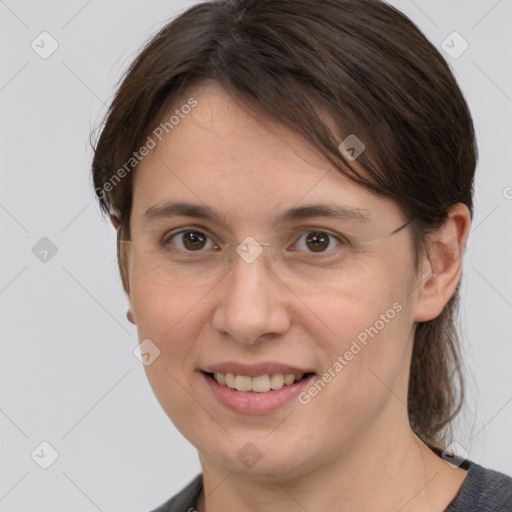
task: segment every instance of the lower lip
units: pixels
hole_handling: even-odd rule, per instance
[[[239,413],[252,414],[260,414],[269,413],[274,411],[293,400],[300,392],[303,388],[307,386],[314,375],[312,375],[293,384],[284,386],[278,390],[272,390],[263,393],[255,392],[243,392],[234,390],[226,386],[221,385],[206,373],[200,372],[206,381],[216,398],[225,406]]]

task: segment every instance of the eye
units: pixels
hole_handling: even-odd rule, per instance
[[[215,248],[217,247],[209,238],[206,234],[200,231],[192,230],[186,230],[175,233],[172,233],[163,240],[162,245],[171,245],[181,250],[189,252],[197,252],[204,248],[209,249]]]
[[[324,252],[328,252],[327,249],[331,249],[341,243],[340,239],[334,235],[321,231],[311,231],[303,234],[292,250],[304,250],[304,251],[317,253]]]

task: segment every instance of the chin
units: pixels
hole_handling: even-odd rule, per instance
[[[305,441],[286,436],[286,442],[283,436],[276,435],[272,440],[273,433],[269,435],[267,433],[259,435],[241,434],[225,438],[223,447],[223,441],[205,440],[199,443],[192,442],[199,450],[202,464],[205,459],[235,474],[253,479],[265,481],[273,478],[280,479],[292,479],[303,475],[308,472],[313,465],[314,453],[309,453],[313,448],[309,441],[306,445]],[[307,446],[307,451],[297,448],[301,446]]]

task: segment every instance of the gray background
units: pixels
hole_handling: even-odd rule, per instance
[[[92,152],[87,139],[111,99],[116,82],[144,41],[175,14],[195,1],[0,1],[1,52],[0,99],[1,160],[0,217],[2,263],[0,269],[1,344],[0,369],[0,511],[147,511],[169,498],[201,470],[195,449],[179,435],[160,407],[147,382],[142,364],[132,354],[138,342],[135,327],[125,319],[127,304],[117,272],[114,229],[99,216],[89,175]],[[453,438],[479,463],[512,475],[512,386],[511,382],[512,250],[510,223],[512,216],[512,180],[510,146],[512,131],[512,2],[508,0],[450,1],[404,0],[390,2],[407,14],[439,49],[448,35],[457,30],[470,46],[458,59],[446,55],[467,98],[476,124],[480,155],[476,184],[476,210],[465,261],[462,293],[464,352],[469,374],[468,404]],[[44,30],[50,33],[60,46],[45,60],[30,47]],[[46,440],[59,454],[57,460],[45,470],[38,465],[51,462],[51,450],[39,444]],[[45,256],[46,236],[58,250]]]

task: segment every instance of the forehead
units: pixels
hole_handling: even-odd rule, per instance
[[[183,101],[184,105],[191,97],[198,103],[186,116],[182,111],[179,121],[141,162],[135,172],[133,186],[133,216],[141,216],[153,206],[171,201],[199,203],[240,219],[275,218],[275,213],[302,203],[335,203],[349,208],[375,210],[393,207],[391,202],[377,197],[348,178],[319,152],[309,141],[272,120],[261,112],[239,103],[215,83],[194,90]],[[167,118],[180,107],[178,103]]]

